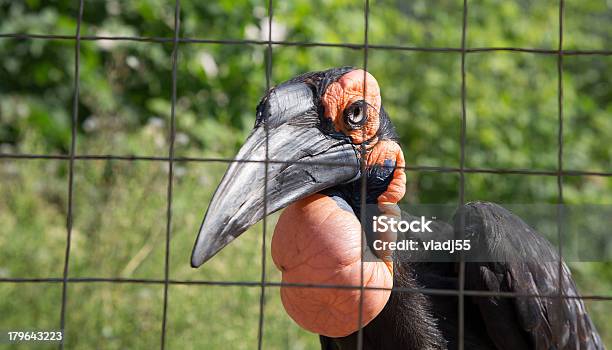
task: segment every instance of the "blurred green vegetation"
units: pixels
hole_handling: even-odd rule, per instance
[[[69,277],[115,277],[164,279],[167,164],[145,161],[78,160],[75,164],[74,221]],[[469,53],[466,58],[467,106],[466,167],[556,170],[558,119],[557,55],[551,54],[496,52]],[[172,43],[83,40],[81,46],[76,154],[167,156],[170,113]],[[266,46],[250,44],[183,43],[179,44],[176,156],[232,157],[254,123],[254,108],[265,89]],[[369,49],[367,66],[381,85],[384,104],[399,131],[408,165],[458,167],[461,114],[461,54],[456,52],[423,52]],[[0,43],[0,153],[69,154],[74,68],[74,40],[17,39],[2,37]],[[62,277],[66,239],[68,164],[66,160],[1,160],[0,172],[0,277]],[[149,348],[159,346],[164,285],[73,283],[68,287],[67,348]],[[226,167],[225,163],[177,162],[175,172],[170,279],[260,281],[262,224],[252,229],[198,271],[188,267],[191,244],[210,198]],[[564,167],[571,170],[612,171],[612,57],[592,55],[563,57]],[[167,336],[169,348],[253,348],[257,340],[259,288],[170,285]],[[558,48],[558,1],[468,1],[468,47],[520,47],[552,49]],[[369,37],[370,44],[430,47],[461,47],[462,1],[371,1]],[[361,43],[364,35],[363,2],[350,0],[274,1],[273,39],[304,42]],[[220,1],[181,1],[181,38],[267,40],[267,0]],[[142,36],[172,38],[175,2],[167,0],[85,0],[82,34],[86,36]],[[58,328],[61,297],[61,283],[4,284],[0,284],[0,329]],[[77,1],[0,0],[0,33],[75,35]],[[558,179],[548,176],[466,174],[466,198],[505,203],[556,203]],[[566,0],[564,48],[574,50],[610,50],[612,46],[612,5],[606,0]],[[345,65],[364,66],[364,52],[354,48],[273,46],[272,85],[304,72]],[[284,314],[276,287],[266,289],[264,348],[315,348],[318,338],[300,329]],[[445,173],[410,172],[406,200],[412,203],[456,203],[460,177]],[[563,179],[564,199],[569,204],[612,204],[612,177],[568,176]],[[612,295],[612,263],[573,263],[573,271],[582,293]],[[588,307],[607,344],[612,344],[611,302],[590,300]],[[280,278],[267,256],[268,280],[277,282]],[[268,220],[268,242],[275,219]]]

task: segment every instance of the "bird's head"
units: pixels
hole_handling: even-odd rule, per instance
[[[366,71],[349,67],[342,67],[319,72],[306,73],[281,84],[269,91],[263,98],[257,108],[255,127],[226,172],[209,205],[193,251],[191,265],[198,267],[267,214],[272,213],[308,196],[332,187],[359,179],[361,175],[360,166],[361,154],[384,138],[393,140],[396,136],[392,126],[382,107],[380,89],[375,78]],[[264,204],[264,190],[267,200]]]

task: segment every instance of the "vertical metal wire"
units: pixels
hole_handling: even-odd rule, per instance
[[[174,146],[176,131],[176,119],[175,114],[177,91],[177,66],[179,46],[178,40],[180,29],[180,1],[176,0],[174,14],[174,32],[172,58],[172,80],[171,103],[170,128],[169,139],[168,179],[167,190],[167,214],[166,227],[165,248],[163,305],[161,337],[160,346],[162,350],[165,349],[166,343],[167,322],[168,300],[169,278],[170,256],[170,240],[172,229],[172,211],[174,172]]]
[[[77,19],[75,49],[74,84],[74,90],[72,110],[70,155],[69,164],[68,195],[68,203],[66,223],[67,231],[67,237],[64,262],[62,288],[62,296],[60,316],[60,328],[64,333],[62,340],[59,344],[59,349],[63,349],[66,340],[65,333],[68,284],[69,265],[70,259],[73,221],[74,168],[76,149],[76,144],[78,117],[79,92],[80,58],[81,26],[84,8],[84,0],[80,0],[79,5]]]
[[[460,177],[459,186],[459,205],[463,206],[465,202],[465,155],[467,126],[466,103],[466,48],[467,26],[467,17],[468,11],[467,0],[463,0],[463,7],[462,28],[461,45],[461,116],[460,139],[460,169],[459,173]],[[465,258],[463,252],[459,252],[458,293],[457,297],[458,299],[458,350],[464,350],[465,321],[465,304],[464,299],[465,277]],[[464,215],[460,215],[460,226],[459,235],[462,240],[464,236]]]
[[[267,121],[263,123],[265,133],[265,150],[264,173],[264,192],[263,211],[264,209],[261,254],[261,287],[259,305],[258,334],[258,343],[257,348],[261,350],[263,343],[263,337],[265,313],[265,307],[266,269],[266,257],[267,251],[266,247],[267,233],[268,198],[267,196],[268,188],[269,149],[269,126]],[[266,88],[266,92],[270,90],[271,86],[272,60],[272,31],[273,9],[273,0],[268,0],[268,35],[266,49],[266,65],[265,70]]]
[[[176,132],[177,66],[180,38],[180,0],[175,1],[174,35],[172,39],[168,38],[119,37],[113,38],[91,37],[81,37],[81,27],[84,9],[84,0],[79,0],[79,4],[75,36],[34,35],[28,34],[2,34],[0,37],[13,37],[23,40],[48,39],[75,40],[74,91],[72,104],[70,153],[67,157],[59,156],[24,155],[23,159],[63,159],[69,161],[68,193],[68,204],[66,220],[67,237],[62,278],[43,280],[62,283],[62,297],[60,319],[60,329],[66,330],[68,282],[95,282],[97,279],[69,279],[69,273],[73,220],[75,159],[107,159],[102,156],[77,155],[76,144],[79,111],[80,45],[82,40],[131,40],[151,42],[172,42],[172,87],[169,141],[169,155],[167,159],[161,157],[149,160],[168,162],[167,212],[164,272],[164,280],[130,280],[131,283],[163,283],[164,289],[161,340],[161,348],[165,350],[167,326],[167,318],[170,284],[185,282],[169,280],[170,262],[170,240],[172,229],[173,180],[175,156],[174,145]],[[466,102],[466,54],[473,52],[487,52],[499,50],[557,55],[558,87],[558,138],[557,171],[543,174],[557,177],[557,228],[559,252],[559,284],[558,297],[568,297],[563,294],[563,249],[562,224],[564,197],[563,192],[563,178],[568,172],[563,169],[563,143],[564,125],[563,56],[576,54],[595,55],[610,55],[610,50],[590,51],[563,51],[564,11],[564,0],[559,1],[559,21],[558,46],[557,50],[548,50],[517,48],[482,48],[468,49],[466,41],[468,5],[464,0],[461,42],[461,48],[438,48],[398,47],[387,45],[370,45],[375,48],[394,50],[461,52],[461,96],[460,165],[458,169],[449,168],[448,172],[459,173],[459,205],[465,204],[465,173],[497,173],[536,174],[537,170],[469,169],[465,167],[465,156],[467,125]],[[270,90],[272,69],[272,43],[308,47],[314,46],[360,48],[361,45],[342,43],[336,45],[321,43],[296,43],[276,42],[272,40],[273,1],[268,0],[268,39],[255,44],[266,45],[266,90]],[[265,312],[265,289],[268,285],[266,277],[266,245],[267,223],[265,215],[263,221],[261,282],[252,284],[261,288],[259,311],[258,338],[258,349],[262,349]],[[460,254],[459,275],[459,284],[457,289],[458,305],[458,349],[464,349],[465,312],[464,295],[479,295],[473,291],[465,291],[465,265],[464,256]],[[364,249],[366,244],[362,235],[362,253],[360,277],[360,288],[358,348],[363,349],[363,331],[361,327],[362,319],[364,287]],[[267,193],[269,157],[268,149],[269,141],[268,123],[264,123],[266,138],[265,142],[264,179],[264,213],[267,214]],[[368,40],[369,18],[369,1],[365,0],[364,9],[364,71],[367,71],[369,44]],[[360,217],[362,226],[365,220],[367,184],[365,176],[362,176],[360,189],[361,195]],[[362,146],[360,166],[363,175],[365,175],[365,148]],[[114,158],[132,161],[143,157],[127,157],[108,155],[108,160]],[[237,41],[218,40],[222,44],[241,44]],[[107,279],[108,282],[121,283],[128,280],[114,279]],[[183,41],[207,42],[188,38]],[[584,172],[568,173],[577,177]],[[610,176],[609,173],[600,173],[595,176]],[[365,73],[364,75],[364,99],[366,94]],[[238,282],[233,285],[250,285],[251,284]],[[3,154],[1,158],[9,158],[12,156]],[[64,341],[58,345],[63,350]],[[13,281],[13,279],[7,279],[0,282]]]
[[[358,321],[357,350],[363,350],[363,329],[362,324],[363,320],[364,286],[364,255],[366,247],[365,236],[366,206],[367,187],[366,164],[366,137],[365,130],[362,130],[362,139],[360,163],[361,178],[360,181],[360,232],[361,236],[360,243],[361,254],[360,265],[360,281],[358,315]],[[363,71],[364,69],[363,84],[363,98],[365,102],[367,91],[367,77],[369,45],[368,28],[369,30],[369,0],[365,0],[364,7],[364,43],[363,41],[364,56]],[[364,102],[364,114],[367,115],[368,104]]]
[[[563,178],[563,133],[564,129],[563,118],[563,101],[564,97],[563,92],[563,42],[564,20],[564,0],[560,0],[559,5],[559,12],[558,17],[559,25],[557,62],[558,80],[558,148],[557,160],[558,164],[557,173],[557,186],[558,192],[556,217],[557,219],[557,230],[559,254],[558,269],[558,292],[561,297],[563,294],[563,239],[562,220],[564,213]]]

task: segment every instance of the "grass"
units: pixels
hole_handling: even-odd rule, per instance
[[[166,225],[167,163],[146,161],[77,160],[74,169],[74,220],[69,270],[69,277],[119,277],[163,280]],[[66,233],[68,162],[63,160],[4,160],[0,161],[0,228],[0,277],[62,278]],[[97,283],[69,283],[66,310],[66,344],[68,348],[93,349],[156,348],[160,341],[163,306],[163,284]],[[257,225],[200,269],[191,269],[189,259],[196,233],[209,200],[226,167],[225,163],[177,163],[175,169],[172,236],[170,248],[170,280],[257,281],[261,279],[261,248],[262,224]],[[250,349],[256,347],[258,334],[260,287],[250,286],[170,285],[168,291],[167,348],[195,349],[216,348]],[[0,329],[55,329],[59,327],[62,287],[61,283],[0,283]],[[278,287],[266,289],[263,342],[266,349],[308,349],[318,345],[318,337],[301,329],[290,320],[281,306]],[[269,281],[280,281],[280,275],[272,265],[269,249],[274,217],[268,227],[267,272]]]
[[[164,279],[166,219],[167,164],[162,162],[139,161],[77,160],[74,169],[74,222],[69,270],[69,277],[111,277]],[[0,277],[62,277],[66,236],[68,162],[64,160],[4,160],[0,160],[0,248]],[[69,283],[66,310],[66,344],[68,348],[91,349],[147,349],[159,346],[163,312],[163,284],[97,283]],[[178,162],[175,169],[169,276],[172,280],[259,281],[261,277],[261,249],[262,225],[258,224],[198,270],[189,267],[189,258],[196,233],[210,198],[226,167],[224,163]],[[256,348],[258,333],[260,287],[251,286],[169,285],[166,343],[170,349],[214,349],[218,348],[249,349]],[[62,283],[0,283],[0,329],[56,329],[59,325],[62,290]],[[277,287],[266,288],[263,345],[267,349],[311,349],[317,346],[318,338],[298,327],[283,311]],[[574,264],[577,281],[585,293],[612,293],[612,282],[608,264]],[[612,304],[592,301],[587,304],[599,329],[608,344],[612,339],[612,325],[608,322]],[[266,272],[268,281],[280,281],[280,275],[273,266],[269,246],[276,215],[268,221]],[[104,142],[94,138],[82,142]],[[33,152],[37,151],[35,142],[31,142]]]

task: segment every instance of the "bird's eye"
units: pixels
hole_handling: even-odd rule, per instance
[[[344,114],[344,118],[347,125],[353,129],[357,129],[361,127],[367,119],[367,116],[365,112],[364,103],[362,100],[353,103],[345,109]]]

